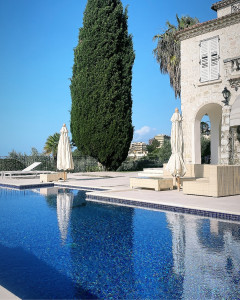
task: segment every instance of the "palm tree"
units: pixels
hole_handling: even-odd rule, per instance
[[[169,74],[170,78],[170,84],[173,88],[175,92],[175,98],[180,97],[181,95],[181,75],[180,64],[181,60],[180,49],[180,41],[177,39],[176,34],[177,32],[200,22],[197,18],[192,18],[189,16],[184,16],[180,18],[176,15],[177,22],[177,26],[173,25],[168,21],[166,22],[167,30],[161,34],[155,35],[153,39],[157,41],[157,47],[153,51],[155,57],[160,66],[160,72],[163,74]]]
[[[58,144],[60,138],[60,134],[58,133],[54,133],[56,134],[51,135],[48,137],[44,147],[44,154],[51,155],[51,153],[54,159],[55,160],[57,156],[57,152]]]

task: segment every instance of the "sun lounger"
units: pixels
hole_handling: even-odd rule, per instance
[[[35,162],[26,168],[20,171],[2,171],[1,174],[2,179],[8,177],[8,178],[12,178],[27,177],[37,177],[41,175],[39,174],[46,174],[53,173],[50,171],[37,171],[32,169],[36,168],[39,164],[40,166],[41,162]]]
[[[12,178],[29,177],[37,177],[41,175],[39,174],[49,174],[53,172],[51,171],[3,171],[2,174],[2,178]]]
[[[40,162],[34,162],[34,163],[30,165],[26,168],[20,171],[26,172],[24,171],[31,171],[39,165],[42,163]]]

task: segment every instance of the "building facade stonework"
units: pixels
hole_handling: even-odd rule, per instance
[[[128,157],[137,158],[143,157],[147,155],[148,151],[147,153],[147,144],[143,142],[134,142],[132,143],[131,143],[128,155]]]
[[[211,124],[211,164],[240,164],[239,134],[240,130],[240,19],[240,10],[235,9],[240,5],[240,1],[228,0],[224,0],[213,4],[212,9],[217,11],[218,18],[210,21],[195,25],[179,32],[178,37],[181,42],[181,106],[183,122],[184,156],[186,163],[201,164],[200,124],[203,116],[208,114]],[[229,104],[225,105],[222,101],[224,100],[222,92],[225,87],[230,91]]]

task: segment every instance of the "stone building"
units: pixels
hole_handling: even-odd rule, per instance
[[[143,142],[135,142],[131,143],[129,151],[128,156],[131,157],[137,158],[146,156],[147,154],[147,144]]]
[[[203,116],[207,114],[209,117],[211,125],[211,164],[240,164],[240,0],[223,0],[212,5],[212,9],[217,12],[217,18],[206,22],[195,25],[179,32],[178,37],[181,42],[181,107],[183,119],[184,157],[187,164],[201,164],[200,123]],[[223,91],[224,89],[230,92],[230,95],[224,103]]]
[[[170,136],[163,134],[159,134],[157,135],[153,138],[159,142],[159,148],[161,148],[163,146],[164,142],[169,141],[170,141]]]

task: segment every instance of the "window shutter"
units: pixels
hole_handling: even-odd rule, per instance
[[[200,44],[200,80],[201,82],[205,82],[209,80],[209,56],[208,45],[208,41],[202,41]]]
[[[200,46],[200,81],[203,82],[220,79],[219,78],[220,74],[219,73],[219,41],[218,37],[214,37],[214,38],[207,40],[201,41]]]
[[[219,79],[219,48],[218,37],[212,38],[214,39],[209,40],[210,52],[210,80],[215,80]]]

